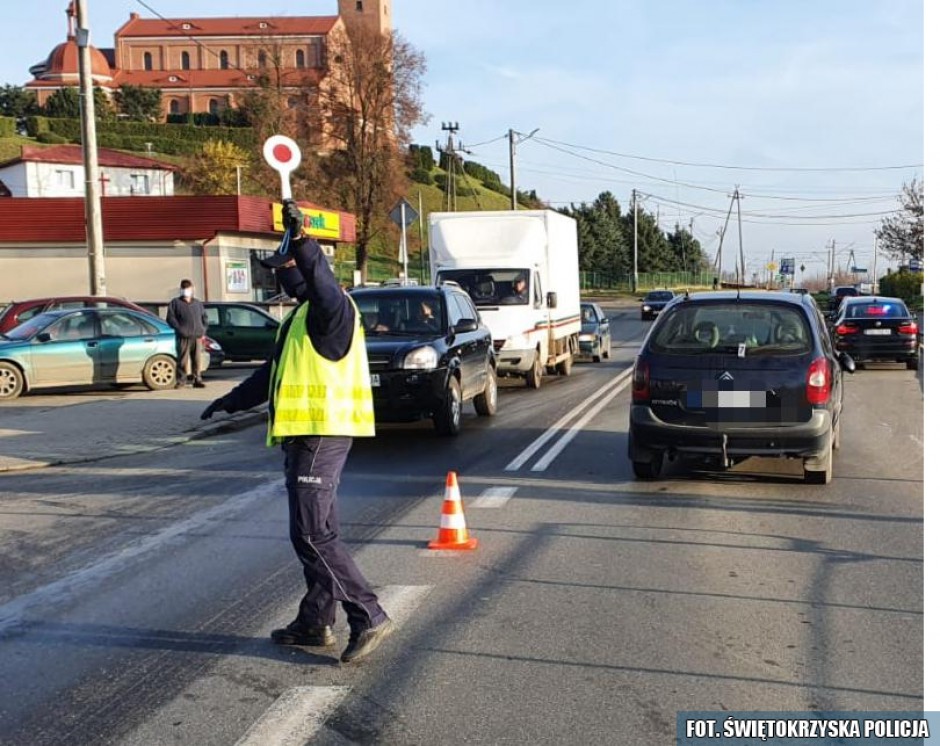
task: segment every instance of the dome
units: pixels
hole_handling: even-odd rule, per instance
[[[80,51],[75,38],[70,38],[65,42],[61,43],[54,48],[46,60],[45,69],[39,77],[43,80],[77,79],[79,74],[79,57]],[[113,75],[106,56],[92,45],[89,49],[91,60],[91,76],[98,82],[111,80]]]

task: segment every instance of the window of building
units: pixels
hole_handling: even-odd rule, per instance
[[[262,50],[258,54],[258,64],[259,68],[267,68],[267,56],[266,52]]]
[[[73,189],[75,185],[74,176],[74,172],[66,169],[59,169],[55,171],[55,181],[57,186],[66,188]]]
[[[361,12],[363,11],[363,0],[357,0],[356,5],[356,11]]]
[[[296,65],[297,68],[305,68],[305,55],[303,50],[297,50],[295,55]]]
[[[130,178],[131,182],[131,195],[144,194],[149,194],[149,175],[145,174],[131,174]]]
[[[182,29],[186,30],[190,30],[192,27],[192,25],[191,24],[187,22],[182,24]]]
[[[153,70],[153,58],[151,52],[145,52],[143,56],[143,62],[145,70],[149,71]]]
[[[227,50],[222,50],[219,54],[220,69],[229,69],[229,56]]]
[[[180,108],[178,100],[172,99],[169,104],[169,110],[171,114],[175,115],[180,113]]]
[[[259,28],[264,29],[268,28],[268,23],[263,21],[259,23]]]
[[[213,114],[217,114],[219,109],[219,103],[217,99],[211,98],[208,103],[208,109],[209,113]]]
[[[181,54],[181,69],[186,70],[190,70],[190,55],[188,51],[183,51]]]

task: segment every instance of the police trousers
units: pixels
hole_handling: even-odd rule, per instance
[[[285,456],[284,468],[289,504],[290,539],[303,568],[307,590],[301,602],[297,619],[306,626],[334,625],[337,601],[343,605],[351,631],[356,632],[378,625],[387,618],[376,596],[354,561],[348,548],[340,539],[336,500],[340,477],[352,444],[352,438],[333,436],[303,436],[288,439],[282,446]]]

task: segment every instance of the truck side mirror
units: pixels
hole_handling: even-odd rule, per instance
[[[557,293],[553,291],[549,291],[547,294],[547,302],[548,308],[553,309],[557,307]]]

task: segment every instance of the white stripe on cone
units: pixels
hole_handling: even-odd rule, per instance
[[[466,529],[466,523],[464,514],[461,513],[452,515],[444,514],[441,515],[441,519],[440,528],[447,529]]]

